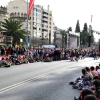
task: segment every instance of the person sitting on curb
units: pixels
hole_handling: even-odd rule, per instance
[[[92,95],[89,95],[85,96],[84,100],[97,100],[96,96]]]
[[[91,91],[93,90],[87,89],[85,89],[81,91],[79,96],[78,100],[84,100],[85,96],[89,95],[93,95],[95,94]]]
[[[0,67],[5,67],[3,66],[7,63],[6,62],[3,57],[0,61]]]
[[[95,91],[94,90],[95,95],[97,98],[97,100],[100,100],[100,81],[99,80],[95,80],[93,83],[93,87]]]

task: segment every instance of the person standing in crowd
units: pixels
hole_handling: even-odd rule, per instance
[[[1,55],[5,55],[5,49],[2,45],[1,50]]]

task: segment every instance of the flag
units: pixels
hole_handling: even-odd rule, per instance
[[[32,9],[34,5],[34,0],[30,0],[29,5],[28,14],[28,18],[30,16]]]
[[[91,22],[92,24],[92,19],[93,15],[91,15]]]

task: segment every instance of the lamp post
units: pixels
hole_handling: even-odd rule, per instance
[[[78,46],[80,50],[81,41],[82,42],[80,37],[82,32],[81,30],[80,33],[80,34],[78,38],[78,43],[79,41]]]
[[[81,51],[82,49],[82,40],[81,42]]]
[[[68,48],[69,39],[68,41],[69,38],[69,32],[67,32],[67,50]]]
[[[54,32],[54,44],[56,47],[56,32]]]
[[[91,31],[92,29],[90,24],[89,27],[89,43],[88,47],[91,47]]]
[[[28,41],[29,43],[28,38],[28,0],[27,1],[27,13],[26,26],[26,46],[28,47],[29,46]]]

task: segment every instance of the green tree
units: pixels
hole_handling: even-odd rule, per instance
[[[62,48],[64,48],[65,44],[65,43],[66,31],[65,30],[61,30],[62,40]]]
[[[91,43],[95,42],[94,41],[94,37],[92,27],[91,25]]]
[[[89,34],[88,30],[87,23],[85,23],[83,29],[83,30],[80,35],[80,40],[82,41],[79,41],[83,44],[81,45],[88,45],[89,41]],[[93,31],[91,31],[92,35],[91,33],[91,43],[95,42],[94,41]],[[91,26],[91,28],[92,28],[92,27]]]
[[[88,30],[87,26],[87,23],[84,23],[83,31],[81,32],[80,37],[82,45],[88,45],[88,38],[89,34],[87,28]]]
[[[78,33],[80,32],[80,27],[79,20],[77,20],[75,32],[79,32]]]
[[[72,27],[70,27],[69,26],[68,31],[72,31]]]
[[[0,33],[2,30],[1,25],[1,21],[0,24]]]
[[[24,29],[22,29],[22,27],[23,25],[21,21],[15,20],[11,18],[7,19],[3,20],[5,21],[1,21],[1,27],[3,27],[2,31],[3,31],[6,36],[13,36],[13,45],[18,44],[20,44],[20,38],[22,38],[25,43],[25,35],[26,33]]]
[[[83,29],[84,31],[88,31],[87,24],[88,23],[85,23]]]
[[[88,36],[89,36],[88,32],[83,30],[80,35],[80,38],[82,45],[88,45]]]

